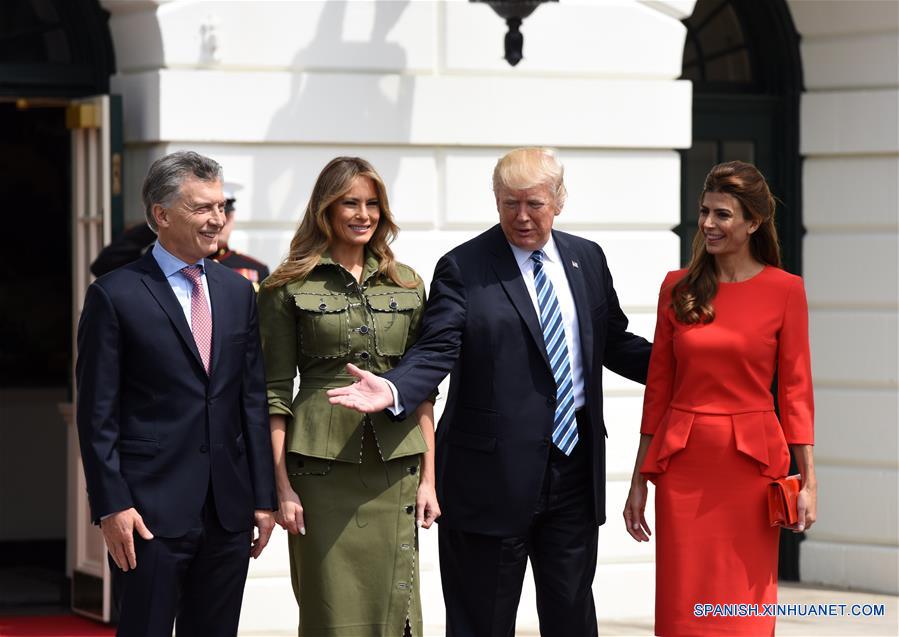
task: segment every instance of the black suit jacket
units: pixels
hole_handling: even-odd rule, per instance
[[[202,510],[210,484],[221,524],[230,532],[252,529],[254,509],[276,509],[271,446],[255,298],[252,285],[239,274],[206,258],[205,267],[213,318],[211,372],[207,376],[186,317],[151,251],[139,260],[101,277],[88,288],[78,328],[77,391],[77,420],[83,464],[93,519],[134,506],[153,534],[163,537],[176,537],[202,525]]]
[[[443,513],[440,523],[465,531],[500,536],[524,535],[535,511],[550,450],[556,396],[555,382],[548,361],[539,320],[507,240],[498,225],[443,256],[436,267],[420,337],[396,368],[383,375],[396,385],[405,413],[420,404],[448,372],[452,372],[447,404],[437,430],[436,457],[438,499]],[[602,366],[639,382],[645,382],[651,344],[627,331],[628,321],[620,307],[604,254],[596,243],[562,232],[553,233],[576,305],[584,369],[585,403],[592,429],[577,444],[589,446],[591,457],[595,510],[584,512],[601,525],[605,520],[605,429],[603,419]]]

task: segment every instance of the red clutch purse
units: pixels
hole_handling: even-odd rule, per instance
[[[771,526],[794,526],[798,520],[798,496],[801,485],[801,476],[797,474],[779,479],[769,483],[767,492],[768,500],[769,521]]]

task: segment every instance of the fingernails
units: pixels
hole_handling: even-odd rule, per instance
[[[417,527],[420,528],[423,526],[423,521],[421,520],[417,520],[416,523]]]
[[[300,527],[299,532],[300,534],[305,536],[306,535],[306,531],[305,527]]]
[[[635,530],[639,530],[639,524],[637,523],[633,523],[632,528]]]

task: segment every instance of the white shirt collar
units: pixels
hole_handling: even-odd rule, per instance
[[[529,250],[523,249],[509,242],[510,247],[517,263],[520,269],[524,270],[526,266],[530,269],[530,258],[533,251]],[[560,254],[551,234],[548,242],[542,248],[545,255],[545,260],[556,263],[561,263]]]

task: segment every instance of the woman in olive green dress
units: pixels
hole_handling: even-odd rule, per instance
[[[382,180],[367,160],[340,156],[324,167],[316,182],[303,219],[291,243],[288,257],[265,282],[258,297],[279,504],[278,523],[288,531],[292,582],[300,610],[299,635],[309,637],[395,637],[422,635],[417,538],[418,526],[428,528],[440,513],[435,493],[433,402],[426,401],[412,417],[397,422],[382,414],[367,416],[329,403],[325,390],[352,382],[345,369],[348,362],[378,374],[390,369],[416,339],[424,307],[424,284],[412,269],[395,261],[389,245],[397,233]],[[294,396],[294,381],[299,374],[299,392]]]

